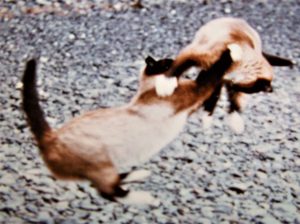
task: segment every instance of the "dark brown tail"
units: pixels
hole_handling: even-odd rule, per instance
[[[272,66],[293,66],[294,64],[294,62],[289,59],[280,57],[278,56],[273,55],[265,53],[264,51],[263,54],[263,55]]]
[[[49,125],[45,119],[43,111],[39,104],[39,100],[37,91],[36,86],[36,59],[32,59],[27,62],[22,81],[23,83],[23,88],[22,92],[23,100],[23,108],[26,114],[28,123],[39,144],[41,142],[46,133],[50,131],[51,129]]]

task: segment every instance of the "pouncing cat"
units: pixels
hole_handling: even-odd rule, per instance
[[[242,133],[244,129],[244,124],[243,120],[239,114],[242,108],[245,103],[244,98],[246,94],[256,93],[261,91],[268,92],[272,92],[272,87],[271,83],[274,77],[273,66],[292,66],[293,62],[288,59],[283,58],[262,52],[262,44],[259,35],[246,21],[242,19],[226,17],[212,20],[201,27],[197,32],[192,42],[181,50],[175,60],[170,70],[165,73],[168,78],[159,78],[156,86],[156,90],[159,96],[166,96],[171,94],[176,87],[176,81],[173,77],[180,77],[186,70],[192,66],[197,66],[204,70],[208,69],[220,56],[227,46],[234,43],[238,45],[242,50],[242,59],[233,63],[226,75],[222,83],[217,87],[212,95],[204,104],[204,109],[206,112],[203,117],[204,124],[208,127],[211,122],[211,117],[220,95],[222,86],[225,85],[228,95],[228,99],[230,103],[229,108],[229,125],[234,132],[238,133]]]
[[[239,60],[234,51],[240,47],[232,45],[230,49],[226,49],[209,69],[201,71],[196,80],[180,80],[178,86],[173,95],[166,97],[159,97],[155,90],[155,79],[171,68],[172,61],[167,59],[156,61],[150,57],[145,60],[147,64],[141,75],[138,91],[129,104],[119,107],[93,110],[71,120],[58,129],[51,128],[47,122],[39,102],[36,86],[36,60],[33,59],[27,62],[22,81],[24,86],[22,92],[24,109],[28,123],[37,142],[42,157],[45,163],[56,177],[64,179],[88,180],[104,198],[122,203],[147,204],[157,205],[158,201],[147,192],[126,190],[121,186],[126,182],[133,181],[138,176],[148,176],[142,171],[121,175],[120,170],[143,163],[174,139],[183,128],[189,115],[197,109],[209,98],[221,81],[228,68],[232,65],[233,60]]]

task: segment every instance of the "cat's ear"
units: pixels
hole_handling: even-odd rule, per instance
[[[272,66],[291,66],[291,68],[294,64],[294,62],[292,60],[285,58],[280,57],[275,55],[267,54],[269,53],[262,52],[263,55]]]
[[[145,60],[145,61],[147,65],[148,66],[153,67],[155,65],[156,61],[155,59],[150,56],[148,56]]]

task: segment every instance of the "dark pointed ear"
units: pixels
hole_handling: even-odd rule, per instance
[[[155,59],[154,59],[150,56],[148,56],[145,60],[145,61],[148,67],[149,66],[154,66],[155,62],[156,63]]]
[[[263,52],[262,51],[263,55],[272,66],[293,66],[294,64],[295,63],[291,60],[286,58],[282,58],[278,56],[273,55]]]

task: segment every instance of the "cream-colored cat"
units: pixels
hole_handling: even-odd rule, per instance
[[[123,183],[133,179],[137,173],[126,175],[120,173],[120,171],[143,163],[174,139],[183,128],[189,115],[201,106],[211,95],[222,80],[223,76],[232,63],[230,53],[234,56],[236,48],[230,51],[227,49],[220,55],[218,60],[207,71],[202,71],[196,80],[180,80],[177,88],[172,96],[162,98],[157,95],[154,87],[156,78],[162,76],[170,67],[173,61],[169,60],[156,61],[150,57],[146,59],[147,67],[143,70],[140,80],[140,86],[137,93],[130,103],[121,107],[102,109],[91,111],[73,119],[57,130],[51,128],[44,117],[44,113],[40,107],[35,83],[36,77],[36,60],[30,60],[27,64],[23,78],[23,106],[30,127],[35,137],[42,156],[46,164],[56,177],[67,179],[74,179],[89,180],[102,196],[110,200],[126,203],[143,203],[156,205],[158,201],[147,192],[131,191],[122,188]],[[148,173],[137,171],[139,176],[145,177]]]
[[[229,126],[237,133],[241,133],[244,129],[244,123],[238,112],[240,112],[244,103],[243,99],[246,94],[255,93],[260,91],[271,92],[272,88],[271,83],[274,77],[274,73],[271,65],[284,66],[290,66],[293,64],[290,60],[267,54],[262,51],[262,47],[261,40],[258,33],[244,20],[236,18],[220,18],[211,21],[200,28],[197,32],[192,42],[181,50],[174,62],[170,70],[166,73],[166,77],[157,79],[156,90],[159,96],[164,96],[171,95],[177,84],[173,77],[178,77],[185,71],[192,66],[197,66],[204,70],[208,69],[220,56],[227,46],[233,44],[237,44],[242,50],[242,59],[233,63],[224,79],[223,83],[227,90],[230,103],[229,114]],[[204,115],[205,127],[207,123],[209,121],[219,97],[222,85],[220,85],[215,91],[211,98],[204,104],[205,111],[208,112]]]

